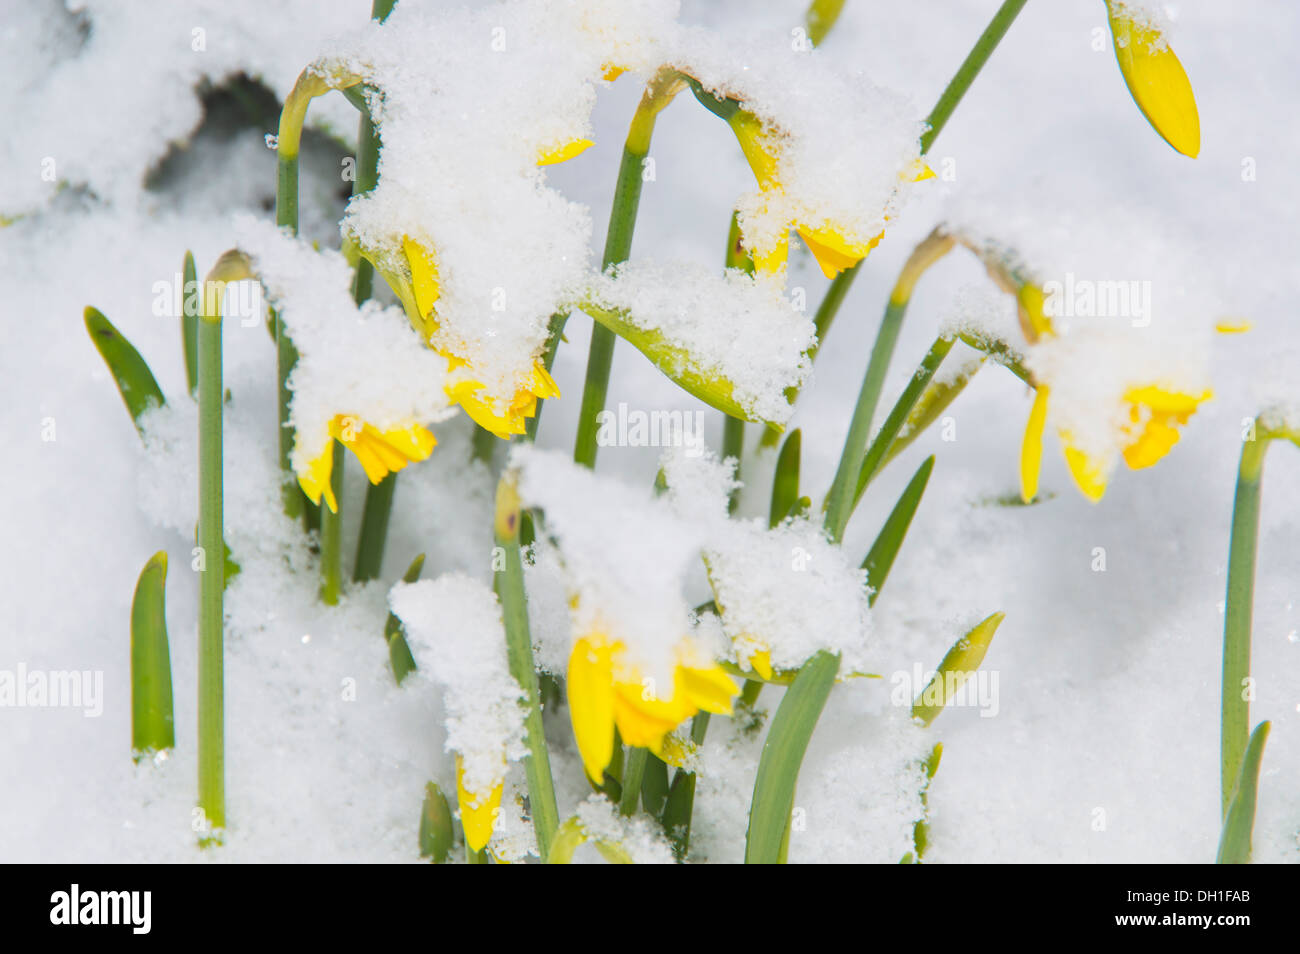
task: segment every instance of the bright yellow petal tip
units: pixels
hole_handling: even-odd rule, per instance
[[[769,650],[759,650],[752,653],[749,659],[749,664],[752,670],[759,675],[765,680],[771,680],[773,673],[771,662],[771,654]]]
[[[331,486],[333,455],[333,439],[327,441],[322,451],[310,461],[306,470],[297,474],[299,483],[304,493],[312,503],[320,505],[322,498],[332,513],[337,513],[337,502]]]
[[[1038,491],[1043,447],[1043,438],[1048,408],[1049,388],[1045,385],[1040,385],[1037,389],[1027,424],[1022,446],[1020,465],[1021,481],[1021,495],[1024,502],[1029,504],[1036,496]]]
[[[1103,464],[1067,442],[1063,452],[1069,469],[1080,491],[1092,502],[1097,502],[1103,497],[1106,487],[1107,469]]]
[[[855,265],[863,259],[885,237],[883,232],[866,242],[850,243],[834,229],[825,226],[817,229],[801,227],[798,230],[800,236],[813,254],[826,277],[831,280],[842,271]]]
[[[1199,116],[1191,84],[1179,60],[1157,30],[1136,23],[1122,13],[1122,4],[1108,2],[1115,53],[1125,81],[1136,103],[1156,131],[1178,152],[1193,158],[1200,153]]]
[[[411,271],[413,288],[416,302],[421,318],[427,320],[431,316],[440,293],[440,288],[437,264],[433,254],[418,242],[404,236],[402,241],[403,249]]]
[[[464,786],[463,761],[457,756],[457,793],[463,829],[467,846],[474,852],[480,851],[486,846],[492,835],[496,816],[499,810],[503,792],[503,785],[499,783],[487,795],[468,793]]]
[[[613,754],[615,722],[612,650],[605,642],[581,638],[576,641],[570,657],[567,673],[567,693],[574,735],[588,776],[595,782],[600,782]]]
[[[1239,321],[1227,320],[1218,321],[1215,325],[1215,331],[1224,335],[1240,334],[1248,332],[1253,329],[1253,322],[1244,319]]]
[[[537,159],[537,165],[542,166],[560,163],[575,157],[591,147],[594,143],[591,139],[582,138],[570,141],[543,151],[539,155]]]

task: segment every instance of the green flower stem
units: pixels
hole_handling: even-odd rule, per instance
[[[655,123],[658,115],[685,85],[685,79],[673,69],[660,71],[646,88],[632,121],[621,160],[611,212],[602,264],[604,269],[627,260],[630,252],[643,182],[643,163],[648,154]],[[598,416],[605,406],[616,338],[614,332],[597,322],[593,326],[574,453],[574,461],[590,468],[594,466],[597,453]]]
[[[391,472],[377,484],[369,485],[365,497],[361,529],[354,565],[353,580],[358,583],[378,578],[381,571],[393,499],[398,475]]]
[[[927,118],[928,129],[921,139],[921,153],[927,153],[976,77],[1025,5],[1028,0],[1005,0],[961,65]]]
[[[276,223],[296,235],[299,229],[299,155],[303,125],[310,100],[333,89],[343,89],[360,84],[361,76],[314,63],[301,73],[286,100],[281,113],[277,139],[278,167],[276,201]],[[273,321],[277,350],[277,375],[279,452],[282,477],[283,508],[286,514],[292,518],[304,517],[308,511],[307,501],[294,476],[291,463],[294,433],[289,424],[289,410],[291,399],[288,380],[297,359],[297,352],[285,331],[280,315],[275,312]]]
[[[734,477],[737,481],[741,480],[745,427],[745,421],[729,415],[725,415],[722,451],[723,459],[732,458],[736,461]],[[741,487],[736,487],[729,492],[728,509],[729,513],[735,513],[739,505]]]
[[[339,508],[335,513],[325,506],[320,509],[320,545],[321,577],[320,598],[328,605],[337,605],[342,586],[341,553],[343,513],[342,502],[343,473],[345,462],[344,445],[335,440],[331,443],[332,463],[330,482],[332,491]]]
[[[621,797],[619,807],[621,814],[629,817],[635,813],[641,793],[643,779],[649,753],[647,749],[638,746],[630,748],[624,766]]]
[[[353,571],[353,580],[360,583],[380,576],[397,475],[392,472],[378,484],[368,484]],[[379,151],[379,137],[367,109],[362,109],[359,122],[356,176],[353,185],[353,196],[361,195],[373,189],[377,182],[377,167]],[[374,273],[373,265],[364,257],[358,256],[352,288],[354,301],[359,305],[372,296]],[[381,22],[386,19],[396,0],[373,0],[371,18]]]
[[[955,339],[950,337],[938,337],[933,343],[867,450],[858,478],[853,505],[857,505],[870,482],[881,468],[910,414],[934,376],[937,370],[954,345]]]
[[[928,153],[934,142],[970,86],[1028,0],[1006,0],[1000,8],[948,85],[925,121],[929,127],[920,142],[922,155]],[[861,262],[839,273],[828,288],[815,316],[817,343],[809,352],[809,358],[812,362],[829,329],[861,266]],[[764,433],[761,443],[762,447],[775,447],[780,433],[769,427]],[[795,390],[787,397],[793,405],[799,393]],[[811,26],[813,9],[809,10],[809,22]],[[823,5],[814,1],[813,8]]]
[[[197,356],[198,311],[197,304],[197,271],[195,261],[191,252],[187,250],[183,263],[182,308],[181,320],[183,349],[185,363],[188,392],[196,398],[198,385]]]
[[[724,418],[723,451],[723,458],[734,458],[736,462],[734,477],[737,481],[741,479],[745,429],[745,421],[727,414]],[[755,267],[752,258],[748,255],[743,246],[738,213],[733,211],[730,222],[724,266],[728,269],[740,269],[752,275]],[[739,505],[741,487],[736,487],[729,494],[728,508],[730,513],[735,513]]]
[[[1273,436],[1256,422],[1254,440],[1243,441],[1232,516],[1225,615],[1222,680],[1221,745],[1221,780],[1222,812],[1227,814],[1248,742],[1250,712],[1247,690],[1250,674],[1253,598],[1263,463],[1268,445]]]
[[[569,317],[567,311],[553,314],[550,320],[547,344],[543,354],[543,365],[548,372],[552,370],[558,346],[563,338],[563,329]],[[535,414],[525,421],[525,440],[532,443],[535,439],[545,401],[539,399]]]
[[[199,515],[198,542],[203,561],[200,582],[198,638],[198,769],[199,803],[207,834],[213,837],[225,826],[224,760],[223,596],[225,581],[225,557],[223,526],[223,430],[222,329],[221,303],[226,283],[253,277],[246,256],[232,250],[221,257],[205,279],[198,333],[199,465]]]
[[[495,520],[495,543],[504,550],[506,568],[497,575],[497,587],[502,606],[510,672],[522,688],[525,711],[525,741],[529,752],[524,764],[528,787],[530,810],[540,857],[548,858],[559,822],[557,806],[543,724],[537,676],[529,627],[519,540],[521,519],[520,501],[511,475],[507,474],[498,485]]]
[[[916,283],[928,268],[952,249],[955,240],[936,231],[916,247],[904,265],[892,292],[874,344],[836,473],[826,500],[825,526],[835,542],[841,542],[854,506],[859,476],[873,418],[900,329]]]

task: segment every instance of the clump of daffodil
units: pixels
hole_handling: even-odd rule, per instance
[[[527,419],[536,415],[538,400],[560,397],[559,388],[541,360],[535,362],[524,380],[517,382],[514,391],[507,395],[495,393],[475,375],[471,360],[447,348],[437,347],[438,352],[449,360],[446,390],[451,401],[459,405],[480,426],[503,440],[525,432]],[[426,342],[433,343],[439,327],[436,308],[441,289],[436,251],[431,242],[403,234],[399,251],[374,252],[361,247],[360,253],[369,259],[396,294],[413,326]],[[537,158],[538,165],[554,164],[573,158],[591,146],[591,139],[575,139],[541,151]]]
[[[884,237],[883,231],[870,235],[860,235],[851,227],[814,214],[809,214],[790,220],[777,236],[746,237],[746,246],[758,271],[769,274],[781,270],[788,257],[788,231],[794,229],[812,253],[827,278],[833,278],[840,272],[854,266],[868,255]],[[782,180],[780,135],[756,115],[745,109],[734,109],[727,120],[756,179],[765,203],[784,201],[785,191]],[[923,163],[918,163],[913,182],[933,177],[934,173]]]
[[[1179,428],[1187,423],[1199,406],[1214,396],[1209,389],[1188,390],[1170,382],[1159,380],[1128,385],[1121,394],[1119,450],[1128,466],[1133,470],[1151,467],[1165,457],[1180,438]],[[1048,345],[1059,337],[1047,312],[1047,296],[1040,286],[984,255],[989,273],[1001,287],[1016,297],[1020,326],[1031,349]],[[1028,503],[1037,495],[1045,430],[1052,387],[1048,381],[1031,372],[1027,380],[1036,389],[1022,444],[1020,470],[1022,499]],[[1102,498],[1115,463],[1113,455],[1086,446],[1068,428],[1057,427],[1067,466],[1080,491],[1094,503]],[[1110,415],[1114,408],[1096,408],[1098,414]]]
[[[308,459],[297,471],[298,482],[312,503],[319,504],[323,498],[331,512],[337,513],[337,502],[331,486],[333,463],[333,443],[336,439],[357,458],[371,483],[378,484],[389,474],[402,470],[408,463],[421,461],[428,457],[436,444],[435,436],[422,425],[413,422],[381,429],[354,416],[341,414],[333,416],[328,425],[328,438],[319,451]]]
[[[639,669],[623,642],[598,629],[590,629],[574,643],[567,669],[567,693],[575,737],[588,776],[598,782],[612,759],[616,727],[625,744],[646,748],[669,761],[681,758],[680,742],[670,741],[670,732],[700,711],[730,715],[738,687],[723,669],[685,638],[677,647],[671,686],[663,691]]]
[[[1136,103],[1156,131],[1177,151],[1194,159],[1200,152],[1200,132],[1198,112],[1191,85],[1181,64],[1160,30],[1122,0],[1107,0],[1108,15],[1116,57],[1125,81]]]

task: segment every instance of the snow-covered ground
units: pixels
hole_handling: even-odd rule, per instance
[[[920,810],[914,760],[939,739],[945,755],[929,792],[930,862],[1213,861],[1219,834],[1219,687],[1229,523],[1243,423],[1278,400],[1300,404],[1295,223],[1300,217],[1299,132],[1289,120],[1299,82],[1300,9],[1285,0],[1181,0],[1171,40],[1197,92],[1203,148],[1195,161],[1170,150],[1136,109],[1116,67],[1101,0],[1034,0],[1020,16],[927,157],[938,176],[915,186],[851,290],[791,421],[803,431],[802,491],[818,502],[832,478],[880,315],[902,262],[939,222],[960,222],[1082,278],[1151,282],[1152,324],[1178,346],[1205,343],[1214,398],[1194,414],[1171,454],[1150,470],[1119,469],[1099,504],[1077,492],[1049,427],[1039,503],[1018,507],[1020,446],[1033,393],[1002,367],[984,367],[946,415],[875,481],[844,538],[848,554],[863,554],[920,460],[938,455],[926,496],[870,621],[869,668],[887,678],[848,680],[835,688],[800,774],[790,861],[898,861]],[[0,858],[11,861],[413,861],[425,782],[456,790],[439,683],[423,674],[396,688],[382,637],[390,589],[415,554],[427,552],[426,579],[458,571],[490,584],[494,476],[472,457],[466,416],[436,425],[437,451],[401,474],[382,581],[349,588],[337,608],[320,605],[313,554],[277,506],[274,349],[261,323],[226,323],[226,527],[242,571],[226,593],[227,844],[206,854],[194,846],[197,574],[190,571],[197,471],[177,320],[154,313],[158,282],[175,282],[188,248],[204,270],[248,228],[239,215],[273,218],[276,156],[228,98],[204,124],[202,92],[243,71],[283,97],[307,62],[367,21],[368,2],[45,2],[6,9],[0,47],[11,76],[0,157],[0,227],[3,475],[0,479],[0,670],[103,672],[101,714],[69,708],[0,708]],[[1273,720],[1261,775],[1255,860],[1300,861],[1300,495],[1300,448],[1277,441],[1265,469],[1255,600],[1252,721]],[[659,118],[631,256],[721,268],[730,212],[753,179],[727,127],[684,92]],[[993,0],[848,1],[838,26],[814,56],[898,92],[922,118],[997,7]],[[178,747],[163,764],[133,764],[130,754],[129,602],[141,566],[159,548],[169,551],[168,608]],[[700,761],[692,860],[740,861],[760,741],[715,718]],[[940,329],[1005,305],[974,256],[958,249],[918,285],[885,387],[881,418]],[[977,619],[1007,613],[983,666],[997,690],[985,706],[953,708],[922,734],[891,699],[896,674],[931,668]],[[632,75],[598,90],[590,150],[545,172],[547,183],[589,211],[598,261],[621,149],[642,86]],[[311,107],[319,133],[303,143],[302,234],[337,249],[347,183],[338,174],[357,115],[337,92]],[[173,407],[144,448],[81,321],[85,305],[99,307],[145,355]],[[706,444],[721,449],[722,421],[620,340],[607,406],[704,411]],[[575,314],[553,369],[564,398],[547,402],[537,444],[561,452],[573,448],[591,321]],[[803,23],[804,0],[684,0],[683,22],[786,34]],[[589,795],[567,717],[548,724],[562,819]],[[648,492],[658,468],[659,447],[602,447],[597,470]],[[740,515],[766,516],[773,452],[757,452],[758,427],[749,427]],[[811,311],[828,282],[794,242],[786,291],[803,288]],[[562,594],[533,594],[540,649],[566,617]],[[364,478],[349,460],[344,555],[355,550]],[[692,606],[710,597],[700,571],[683,597]],[[1222,320],[1253,322],[1245,335],[1212,334]],[[773,712],[781,690],[766,688],[759,706]]]

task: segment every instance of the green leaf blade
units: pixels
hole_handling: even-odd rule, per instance
[[[863,562],[862,567],[867,573],[867,585],[870,591],[868,598],[869,606],[874,604],[898,554],[925,490],[936,459],[932,455],[924,461],[906,487],[887,519]]]
[[[138,761],[147,754],[163,752],[175,748],[173,699],[169,647],[165,615],[166,551],[159,551],[146,564],[139,577],[134,594],[131,612],[132,746],[134,758]]]
[[[840,664],[839,656],[823,650],[812,657],[804,664],[776,711],[761,755],[751,808],[746,844],[746,863],[770,864],[781,862],[783,842],[792,808],[798,773],[807,747],[835,680]]]
[[[85,324],[90,338],[107,365],[136,427],[143,437],[141,418],[147,410],[165,405],[165,398],[150,369],[137,350],[105,316],[95,308],[87,306],[84,313]]]

